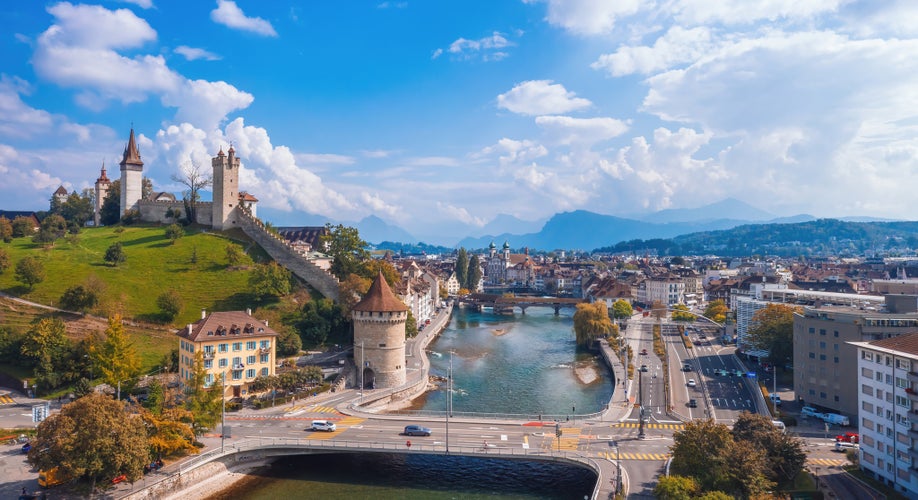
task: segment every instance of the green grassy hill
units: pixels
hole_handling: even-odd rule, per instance
[[[244,309],[252,306],[246,293],[249,270],[228,270],[225,249],[228,244],[240,244],[246,249],[254,247],[256,260],[264,260],[260,248],[246,240],[242,233],[212,233],[186,227],[186,235],[173,244],[165,237],[165,228],[161,226],[128,226],[122,227],[85,228],[75,240],[61,239],[48,249],[32,243],[30,238],[18,238],[7,244],[0,243],[10,254],[12,267],[0,276],[0,291],[42,304],[57,305],[64,291],[69,287],[95,281],[103,284],[102,303],[93,313],[104,315],[116,311],[137,321],[157,322],[161,319],[155,300],[164,290],[175,289],[182,298],[184,307],[173,323],[179,326],[199,319],[201,309],[216,310]],[[44,263],[47,278],[30,290],[14,279],[15,262],[28,255],[39,256]],[[127,261],[117,267],[109,266],[103,259],[106,249],[115,242],[122,242]]]

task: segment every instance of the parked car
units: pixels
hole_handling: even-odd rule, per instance
[[[416,425],[409,425],[404,428],[403,434],[407,436],[431,436],[431,429],[422,426]]]
[[[336,423],[325,420],[316,420],[312,421],[310,429],[313,431],[322,431],[331,432],[336,431]]]
[[[697,385],[695,379],[689,379],[686,386],[694,388]]]
[[[687,363],[683,365],[682,371],[687,372],[693,371],[692,370],[692,368],[690,364]]]
[[[776,406],[780,406],[782,402],[779,394],[775,393],[771,393],[770,392],[769,397],[772,403]]]
[[[841,441],[835,443],[835,451],[840,452],[844,452],[849,449],[858,449],[859,447],[858,443],[853,443]]]
[[[648,368],[647,365],[641,365],[640,370],[642,372],[648,372]]]
[[[647,355],[648,353],[647,349],[645,348],[641,350],[640,354],[643,355]]]
[[[27,442],[21,446],[21,451],[23,454],[27,454],[31,449],[31,445],[30,442]]]
[[[801,407],[800,415],[804,417],[815,417],[823,420],[825,414],[812,407],[808,406]]]
[[[854,432],[848,432],[841,435],[836,436],[836,442],[845,442],[857,444],[859,443],[859,434]]]
[[[689,399],[688,403],[688,407],[693,408],[697,408],[697,403],[696,399]]]

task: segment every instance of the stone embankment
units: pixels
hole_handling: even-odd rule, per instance
[[[288,269],[295,275],[320,292],[324,297],[337,301],[339,296],[339,282],[334,276],[296,252],[290,244],[283,238],[268,231],[262,222],[244,210],[239,210],[239,220],[241,229],[260,246],[280,265]]]

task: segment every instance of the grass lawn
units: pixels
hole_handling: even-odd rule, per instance
[[[27,300],[48,305],[57,305],[63,292],[69,287],[96,280],[104,284],[101,304],[90,312],[90,316],[52,313],[66,322],[69,338],[80,339],[93,332],[103,332],[107,325],[105,319],[110,313],[121,312],[125,320],[125,329],[135,346],[145,371],[155,369],[164,356],[178,345],[173,329],[198,320],[203,308],[210,311],[239,310],[255,306],[246,291],[250,270],[228,270],[225,259],[225,249],[228,244],[239,244],[259,262],[268,257],[240,231],[221,233],[206,232],[196,228],[185,228],[186,234],[173,245],[165,236],[165,226],[125,226],[121,232],[117,227],[85,228],[75,241],[59,240],[52,248],[44,248],[31,242],[31,238],[17,238],[8,244],[0,243],[0,247],[10,254],[11,268],[0,275],[0,290]],[[35,319],[52,314],[47,310],[31,307],[0,298],[0,325],[23,333]],[[29,255],[41,257],[47,278],[30,289],[14,279],[15,262]],[[163,324],[155,299],[167,289],[177,290],[185,306],[171,324]],[[122,242],[127,261],[116,268],[103,261],[106,249],[115,242]],[[2,366],[0,370],[20,378],[32,375],[14,366]]]

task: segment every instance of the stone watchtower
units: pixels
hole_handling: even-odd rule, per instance
[[[393,294],[381,271],[363,299],[351,309],[354,326],[354,361],[359,367],[358,384],[362,382],[365,388],[388,388],[400,386],[406,382],[406,327],[408,307]]]
[[[97,179],[94,186],[95,192],[95,202],[93,219],[94,221],[94,226],[98,227],[101,222],[101,209],[105,199],[107,197],[111,182],[107,176],[105,166],[103,161],[100,175]]]
[[[137,147],[133,127],[130,132],[129,141],[124,150],[122,161],[120,163],[121,176],[120,183],[120,210],[122,215],[131,210],[138,209],[137,203],[142,197],[142,185],[143,163]]]
[[[213,175],[213,202],[212,223],[213,229],[218,230],[228,229],[237,224],[235,209],[239,202],[238,180],[240,165],[240,159],[236,157],[234,149],[231,145],[226,156],[221,148],[217,156],[212,159]]]

